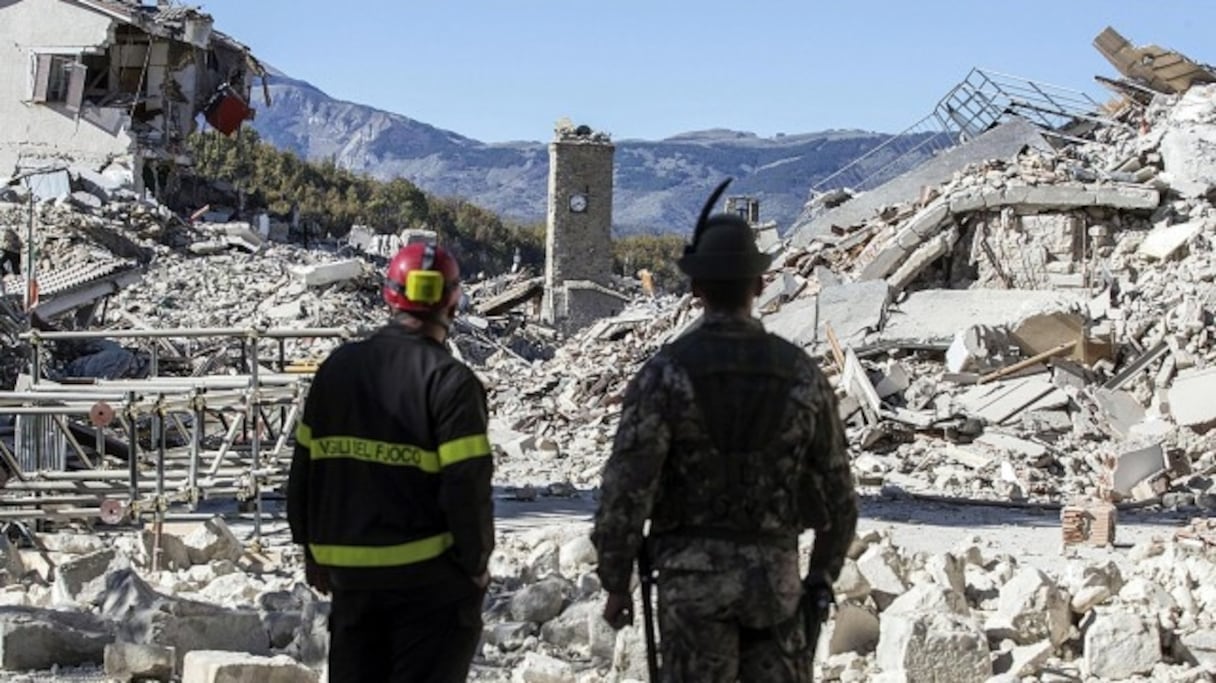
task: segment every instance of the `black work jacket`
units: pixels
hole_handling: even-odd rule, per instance
[[[293,540],[305,545],[316,563],[329,569],[330,580],[336,589],[401,588],[459,578],[462,586],[485,571],[493,547],[492,466],[485,389],[472,371],[436,341],[392,323],[369,338],[340,346],[320,367],[314,379],[296,435],[297,440],[288,483],[288,514]]]

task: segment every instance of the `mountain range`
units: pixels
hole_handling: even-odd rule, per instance
[[[532,224],[545,220],[548,165],[547,141],[487,143],[373,107],[335,99],[309,83],[275,72],[270,77],[271,106],[260,111],[254,125],[264,140],[312,160],[332,158],[339,166],[381,178],[404,177],[429,193],[460,197],[513,220]],[[750,133],[719,129],[685,133],[657,141],[628,139],[615,140],[614,227],[618,234],[689,231],[708,192],[725,177],[735,177],[729,194],[754,196],[760,200],[761,220],[774,220],[783,231],[795,220],[808,198],[811,186],[891,136],[884,134],[846,130],[761,137]]]

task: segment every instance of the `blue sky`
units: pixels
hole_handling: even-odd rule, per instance
[[[611,133],[615,139],[655,139],[692,130],[727,127],[767,136],[842,127],[897,132],[929,112],[944,93],[975,65],[1106,96],[1093,75],[1117,75],[1090,43],[1105,26],[1112,25],[1137,45],[1155,43],[1185,52],[1197,60],[1216,63],[1211,31],[1216,24],[1216,3],[1209,0],[851,0],[829,4],[816,0],[697,0],[612,0],[608,2],[531,0],[205,0],[202,7],[214,15],[219,28],[251,46],[263,60],[340,98],[374,106],[487,142],[549,139],[554,121],[563,116]]]

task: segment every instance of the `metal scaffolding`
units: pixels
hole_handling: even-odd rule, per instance
[[[0,460],[9,477],[0,491],[0,520],[101,520],[106,523],[153,521],[157,530],[169,515],[193,512],[204,499],[237,499],[253,512],[255,539],[261,540],[264,491],[280,488],[286,479],[295,429],[311,377],[311,368],[292,369],[287,364],[285,341],[327,338],[349,339],[357,334],[346,328],[284,329],[188,329],[57,332],[28,332],[21,336],[32,345],[31,383],[17,391],[0,392],[0,414],[18,417],[12,451],[0,440]],[[56,383],[43,379],[42,356],[48,342],[97,339],[239,339],[247,367],[245,374],[177,377],[159,375],[155,344],[149,378],[134,380],[90,380]],[[278,360],[275,371],[263,367],[264,360]],[[277,359],[264,348],[277,344]]]
[[[1083,92],[997,72],[975,68],[939,101],[932,112],[904,130],[892,136],[814,185],[812,190],[820,192],[843,188],[861,191],[872,189],[914,168],[935,154],[963,143],[1014,117],[1023,118],[1039,126],[1045,136],[1064,142],[1075,142],[1093,124],[1124,125],[1101,116],[1101,104]]]

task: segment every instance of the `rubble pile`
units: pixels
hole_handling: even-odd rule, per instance
[[[863,481],[897,490],[1031,501],[1084,499],[1165,500],[1169,505],[1213,509],[1216,499],[1208,475],[1216,465],[1216,446],[1207,430],[1216,419],[1204,397],[1216,379],[1211,335],[1216,293],[1216,210],[1209,199],[1216,159],[1204,145],[1177,142],[1216,134],[1216,87],[1196,86],[1181,96],[1159,97],[1147,109],[1129,108],[1113,124],[1097,130],[1094,142],[1050,152],[1030,148],[1014,159],[971,164],[942,186],[926,187],[915,201],[887,207],[859,225],[838,225],[785,252],[761,303],[769,327],[827,357],[845,397],[842,404]]]
[[[1216,85],[1201,85],[1108,113],[1086,144],[1030,146],[1014,157],[970,163],[915,198],[771,247],[778,253],[756,310],[767,326],[817,356],[836,388],[862,493],[899,499],[941,497],[1013,507],[1059,508],[1062,544],[1111,550],[1119,509],[1151,505],[1200,513],[1216,510],[1216,345],[1216,152]],[[585,522],[631,376],[660,346],[696,324],[699,312],[691,297],[652,296],[631,283],[632,306],[566,338],[522,310],[543,293],[543,280],[524,270],[468,283],[452,346],[488,387],[499,499],[542,520],[499,527],[483,642],[471,680],[596,682],[646,679],[646,661],[640,623],[614,633],[599,616],[604,599]],[[836,587],[840,602],[816,658],[822,680],[1210,680],[1216,673],[1216,526],[1204,517],[1166,539],[1142,543],[1110,560],[1072,558],[1063,571],[1049,571],[974,541],[948,551],[912,553],[877,531],[859,535]],[[272,532],[251,547],[249,533],[215,521],[131,532],[31,534],[19,548],[0,535],[0,668],[102,667],[115,679],[318,680],[326,652],[328,603],[302,584],[300,551]],[[433,234],[378,235],[357,228],[345,243],[292,244],[286,227],[259,220],[188,220],[134,194],[111,176],[78,169],[68,173],[60,195],[30,203],[17,191],[0,193],[0,227],[25,225],[33,205],[41,300],[32,311],[21,311],[22,278],[6,277],[0,305],[0,386],[8,387],[25,361],[17,331],[27,328],[344,328],[355,338],[385,322],[379,282],[384,260],[398,246]],[[150,371],[143,347],[53,345],[48,376],[144,376]],[[169,340],[196,373],[244,372],[234,342]],[[139,270],[143,283],[96,294],[105,306],[53,307],[72,286],[124,270]],[[316,363],[341,340],[287,340],[284,363]],[[568,499],[566,517],[546,521],[542,498]],[[836,192],[824,208],[848,198]]]

